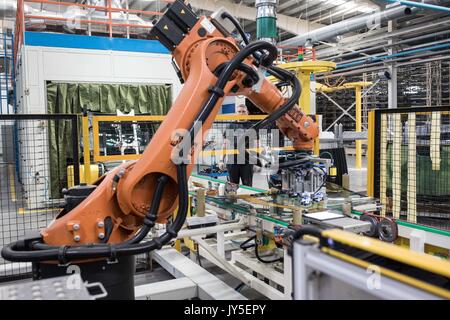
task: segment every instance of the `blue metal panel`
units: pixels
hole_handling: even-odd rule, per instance
[[[224,114],[236,113],[235,112],[235,104],[233,103],[231,104],[223,104],[222,107],[221,113]]]
[[[69,48],[83,49],[106,50],[121,51],[154,53],[169,54],[169,52],[159,41],[153,40],[123,39],[125,38],[114,38],[95,36],[73,35],[52,33],[32,32],[25,32],[25,45],[34,46]]]

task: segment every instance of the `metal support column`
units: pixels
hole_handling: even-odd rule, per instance
[[[88,184],[89,184],[91,180],[90,163],[90,152],[89,131],[89,120],[87,115],[84,115],[82,119],[83,144],[83,148],[84,170],[84,181]]]
[[[310,101],[311,99],[311,84],[310,80],[311,72],[307,71],[302,71],[298,72],[298,77],[300,81],[302,90],[301,91],[301,95],[299,99],[299,105],[305,113],[305,114],[309,115],[312,114],[311,111]]]
[[[361,132],[362,126],[361,124],[362,120],[362,89],[360,86],[356,86],[355,90],[356,112],[355,117],[356,115],[356,126],[355,131],[357,132]],[[362,142],[361,140],[357,140],[355,141],[356,147],[356,159],[355,164],[357,169],[361,169],[362,167]]]
[[[394,62],[389,64],[388,70],[390,74],[390,78],[388,81],[388,108],[397,108],[397,68]],[[395,54],[397,50],[393,45],[396,39],[391,38],[387,41],[389,46],[388,53],[390,55]],[[391,33],[395,30],[396,26],[396,22],[391,20],[392,21],[388,21],[388,32]]]

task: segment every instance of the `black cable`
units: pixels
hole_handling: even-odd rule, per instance
[[[226,11],[224,11],[221,16],[221,18],[230,20],[230,21],[234,26],[238,32],[241,36],[245,44],[248,45],[249,43],[249,41],[246,36],[245,33],[240,24],[235,18]]]
[[[321,230],[315,227],[308,226],[304,226],[294,232],[290,237],[290,239],[292,242],[301,238],[305,235],[310,235],[314,236],[318,238],[321,237]]]
[[[266,260],[262,259],[260,255],[259,256],[258,244],[255,244],[255,255],[258,260],[263,263],[267,264],[276,262],[283,261],[283,257],[276,258],[271,260]]]
[[[290,98],[286,101],[284,105],[283,105],[265,118],[250,128],[255,130],[266,127],[273,122],[277,120],[290,110],[290,109],[296,105],[301,94],[301,85],[298,79],[294,77],[290,81],[293,88],[293,92]]]
[[[249,45],[249,40],[248,40],[246,35],[240,24],[236,19],[236,18],[231,15],[227,12],[226,11],[221,14],[221,18],[224,19],[228,19],[234,26],[240,35],[245,45]],[[252,54],[258,62],[262,62],[260,61],[267,59],[271,59],[267,56],[268,55],[260,52],[260,51],[256,51]]]
[[[190,140],[188,139],[183,139],[183,143],[189,143],[191,148],[195,140],[196,127],[202,126],[209,116],[220,98],[224,96],[223,90],[229,79],[235,70],[241,67],[242,62],[250,55],[255,52],[263,49],[269,51],[267,57],[263,62],[265,66],[268,66],[276,59],[277,51],[276,47],[269,43],[264,41],[256,41],[245,47],[234,56],[223,68],[214,86],[209,89],[211,93],[207,100],[196,117],[189,131]],[[182,143],[178,144],[179,152],[185,150],[191,150]],[[179,157],[183,159],[183,156]]]
[[[306,162],[308,162],[311,160],[308,158],[303,158],[305,159],[301,159],[289,161],[279,163],[278,167],[281,169],[284,168],[286,168],[302,164]]]
[[[145,217],[146,220],[144,224],[134,237],[123,242],[122,244],[127,244],[138,243],[143,240],[154,225],[156,221],[164,189],[169,179],[167,175],[162,175],[158,178],[158,182],[153,197],[150,208],[148,212]]]
[[[235,291],[236,291],[240,292],[246,285],[246,284],[242,282],[237,286],[235,287]]]
[[[150,208],[148,212],[145,217],[149,221],[146,221],[139,231],[131,238],[121,243],[121,245],[125,245],[129,244],[138,243],[143,240],[154,225],[156,220],[164,188],[168,181],[168,177],[165,175],[163,175],[158,178],[158,182],[153,197]],[[58,249],[60,246],[51,246],[41,242],[36,242],[33,246],[33,250],[39,250]],[[106,230],[106,222],[105,225],[105,234],[109,238],[110,234],[112,230]],[[82,245],[78,245],[75,247],[85,247],[89,245],[84,244]],[[108,245],[106,241],[102,241],[103,244]]]
[[[326,173],[325,169],[322,168],[316,165],[313,166],[313,167],[321,170],[323,174],[323,179],[322,183],[318,188],[313,194],[315,195],[326,185],[327,181],[328,174]]]
[[[256,236],[253,236],[251,237],[240,244],[240,248],[243,250],[246,250],[255,246],[257,244],[255,243],[248,245],[247,244],[251,241],[256,239]]]
[[[259,76],[256,70],[250,66],[244,63],[240,63],[236,68],[236,69],[244,72],[251,78],[254,83],[257,83],[259,80]],[[214,71],[214,74],[218,77],[224,69],[229,62],[228,62],[220,64]]]
[[[284,260],[283,259],[282,257],[271,260],[263,260],[259,254],[258,245],[256,239],[256,235],[251,237],[242,243],[240,244],[240,248],[245,251],[246,250],[253,247],[255,248],[255,255],[258,260],[263,263],[272,263],[280,261]],[[251,240],[255,240],[255,243],[254,243],[247,245]]]

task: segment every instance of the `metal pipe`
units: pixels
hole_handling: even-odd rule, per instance
[[[293,46],[301,46],[308,42],[314,42],[324,41],[328,39],[334,38],[345,33],[355,31],[364,28],[377,25],[388,20],[394,20],[401,17],[412,14],[415,11],[409,7],[405,6],[398,6],[373,14],[359,17],[342,21],[313,31],[304,35],[300,35],[281,42],[282,45]]]
[[[392,38],[398,38],[414,32],[425,32],[429,33],[435,28],[440,29],[444,28],[450,23],[446,17],[442,19],[429,21],[424,21],[424,23],[419,25],[405,28],[389,33],[384,28],[377,30],[377,34],[373,37],[360,39],[359,37],[356,39],[351,39],[355,37],[351,37],[343,40],[339,43],[339,47],[344,47],[350,50],[357,50],[357,48],[366,48],[370,46],[374,43],[379,44],[375,41],[385,41]],[[323,49],[317,51],[317,56],[323,57],[327,56],[331,56],[336,54],[336,48],[334,49]],[[410,22],[414,22],[418,19],[415,19]]]
[[[370,60],[369,62],[375,61],[375,62],[380,60],[376,58],[381,57],[386,54],[385,52],[381,53],[382,52],[377,52],[379,53],[374,53],[370,55],[365,54],[364,57],[360,57],[360,56],[349,59],[345,59],[345,63],[343,60],[339,63],[344,64],[342,63],[349,64],[354,62],[358,62],[364,60]],[[408,51],[411,51],[415,49],[431,47],[436,45],[441,44],[449,43],[450,41],[449,39],[443,39],[445,40],[436,41],[425,43],[419,45],[413,46],[407,48]],[[334,58],[329,59],[331,60],[338,59],[342,59],[342,56],[338,56]],[[385,45],[378,49],[384,48],[388,48],[392,46],[388,45]],[[379,47],[373,47],[372,51],[374,51]],[[406,51],[406,49],[402,51],[399,52],[403,52]]]
[[[445,43],[447,44],[436,45],[428,47],[411,50],[402,51],[394,54],[388,55],[379,56],[372,58],[370,58],[343,64],[338,64],[336,68],[337,69],[339,69],[358,65],[363,64],[367,62],[374,62],[383,61],[392,58],[412,55],[412,54],[433,50],[446,48],[450,47],[450,43]]]
[[[359,74],[366,71],[370,69],[371,70],[372,65],[376,70],[380,70],[389,67],[381,61],[365,65],[364,64],[364,69],[361,69],[361,66],[357,66],[342,70],[342,72],[336,73],[332,73],[331,75],[327,75],[327,77],[331,77],[347,75],[352,74]],[[395,63],[395,66],[399,65],[399,61],[407,60],[409,61],[414,60],[418,63],[422,63],[426,60],[421,57],[430,57],[434,55],[441,54],[447,54],[450,52],[450,48],[442,51],[420,54],[412,56],[407,56],[393,59],[388,62]]]
[[[362,69],[360,68],[356,68],[352,70],[338,73],[333,73],[326,76],[328,78],[334,78],[344,76],[349,76],[356,75],[364,73],[388,69],[388,66],[383,64],[382,65],[366,66]],[[425,62],[450,59],[450,55],[446,55],[444,56],[436,57],[423,59],[419,59],[402,63],[396,63],[395,66],[398,67],[406,65],[422,64]],[[318,75],[317,80],[323,80],[326,77]],[[438,53],[446,53],[450,52],[450,50],[446,50],[446,51]],[[398,60],[404,60],[405,58],[394,60],[394,62]],[[418,58],[415,55],[414,58]]]
[[[336,55],[329,54],[323,55],[320,54],[320,51],[316,53],[317,57],[332,57],[326,60],[342,59],[343,58],[350,57],[356,55],[362,55],[366,52],[374,51],[376,49],[382,49],[392,47],[397,45],[416,41],[430,38],[434,38],[440,35],[450,34],[450,29],[446,29],[441,31],[412,38],[407,39],[391,44],[385,44],[369,47],[365,49],[354,50],[348,49],[350,51],[347,53]]]
[[[388,0],[384,0],[385,2],[392,3],[397,3],[403,5],[425,9],[429,9],[432,10],[445,12],[450,13],[450,8],[445,7],[437,5],[426,3],[424,2],[408,1]]]

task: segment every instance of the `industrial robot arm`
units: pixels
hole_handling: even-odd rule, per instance
[[[125,163],[105,175],[93,186],[81,186],[70,189],[66,197],[67,205],[51,224],[37,236],[13,243],[3,248],[2,255],[7,260],[18,261],[63,262],[138,254],[160,248],[174,238],[182,227],[187,213],[187,179],[194,164],[189,159],[194,157],[194,150],[201,146],[207,130],[211,127],[225,96],[234,94],[245,95],[263,111],[269,114],[267,118],[257,124],[255,130],[275,121],[284,134],[293,140],[295,148],[301,150],[313,150],[313,140],[318,134],[318,126],[295,105],[300,93],[300,84],[293,74],[271,65],[277,54],[276,48],[270,43],[259,41],[241,47],[226,29],[227,14],[223,14],[215,18],[199,17],[182,1],[174,1],[151,31],[171,52],[184,85],[175,102],[141,157],[138,161]],[[273,84],[257,75],[259,67],[293,86],[293,95],[286,99]],[[165,234],[146,242],[141,242],[156,222],[168,223]],[[257,91],[253,89],[256,82],[261,86]],[[177,218],[171,218],[178,206]]]

